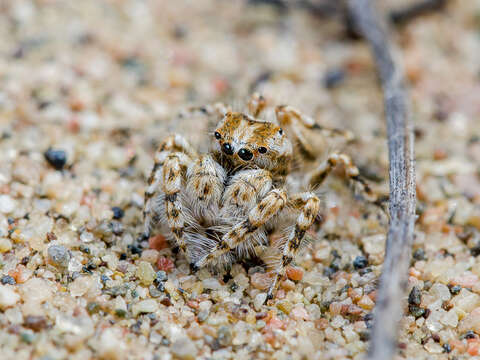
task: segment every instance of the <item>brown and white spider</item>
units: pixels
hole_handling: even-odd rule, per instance
[[[372,192],[359,175],[359,171],[348,155],[336,153],[331,154],[308,175],[292,171],[292,164],[299,158],[316,159],[316,141],[308,141],[312,134],[317,141],[327,129],[323,129],[310,118],[289,106],[275,107],[276,123],[257,120],[267,106],[263,96],[254,95],[248,104],[248,114],[230,111],[220,106],[221,118],[212,135],[213,145],[208,153],[200,154],[180,135],[171,135],[163,141],[155,155],[155,162],[145,194],[144,216],[145,220],[143,237],[148,239],[153,228],[160,222],[166,232],[185,253],[192,267],[197,268],[205,266],[225,266],[236,260],[257,254],[258,247],[274,246],[278,257],[275,263],[273,279],[266,298],[272,298],[277,285],[286,268],[293,260],[308,230],[315,221],[321,207],[320,200],[314,192],[306,189],[316,189],[338,163],[344,166],[346,176],[360,184],[367,194]],[[282,227],[284,236],[274,245],[269,245],[268,234]]]

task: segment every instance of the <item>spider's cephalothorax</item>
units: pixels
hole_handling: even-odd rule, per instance
[[[214,132],[214,136],[216,140],[212,153],[214,157],[227,171],[230,174],[234,173],[241,169],[263,169],[269,171],[277,180],[281,181],[288,173],[292,157],[292,144],[280,126],[269,122],[264,122],[256,120],[245,114],[237,112],[227,112]]]
[[[304,190],[318,187],[337,164],[344,165],[346,177],[358,182],[366,193],[370,193],[370,189],[359,175],[358,170],[347,155],[335,153],[329,155],[324,162],[316,165],[312,171],[293,182],[287,181],[291,173],[291,162],[300,157],[312,160],[315,156],[315,144],[307,140],[313,132],[318,136],[323,132],[340,132],[323,128],[290,106],[278,106],[275,110],[277,123],[261,121],[257,118],[265,108],[265,98],[255,94],[249,103],[249,114],[224,110],[220,120],[212,134],[212,145],[210,153],[198,154],[181,135],[172,135],[163,141],[155,156],[155,162],[145,194],[145,226],[144,237],[149,237],[153,228],[159,221],[170,236],[186,254],[192,267],[197,268],[208,265],[227,265],[240,258],[256,255],[259,248],[270,246],[267,235],[278,228],[283,228],[284,237],[275,243],[273,252],[278,254],[273,271],[275,275],[268,292],[268,298],[272,297],[279,280],[286,268],[293,260],[308,230],[315,221],[320,209],[320,201],[314,192]]]

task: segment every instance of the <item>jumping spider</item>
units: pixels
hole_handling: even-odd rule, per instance
[[[267,299],[272,298],[278,283],[286,268],[293,260],[308,230],[314,223],[320,211],[320,200],[314,192],[304,189],[316,189],[337,164],[344,165],[346,176],[360,185],[365,193],[371,194],[371,190],[359,175],[359,171],[348,155],[337,153],[331,154],[310,173],[293,172],[292,166],[299,158],[316,159],[316,141],[308,141],[312,134],[317,139],[321,132],[343,132],[322,128],[311,119],[290,106],[275,107],[276,123],[257,120],[266,107],[266,101],[262,96],[254,95],[248,104],[249,113],[233,112],[222,106],[218,107],[221,119],[212,133],[212,150],[201,155],[180,135],[169,136],[161,144],[155,155],[155,163],[148,181],[148,187],[145,193],[144,220],[144,238],[148,238],[159,221],[163,224],[165,231],[185,253],[192,268],[198,268],[210,265],[227,265],[236,260],[255,255],[259,247],[275,247],[279,257],[275,263],[273,279],[268,291]],[[268,235],[279,226],[284,227],[284,236],[274,245],[269,244]]]

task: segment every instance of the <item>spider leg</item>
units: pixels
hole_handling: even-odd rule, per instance
[[[188,168],[186,177],[187,177],[186,191],[192,197],[191,201],[196,205],[192,207],[196,213],[197,217],[203,219],[203,222],[207,224],[212,223],[215,216],[218,215],[218,209],[222,196],[226,174],[224,169],[209,155],[202,155],[194,161],[192,165]]]
[[[248,212],[246,219],[238,223],[229,231],[225,234],[216,246],[209,250],[209,252],[198,260],[195,264],[196,267],[201,267],[211,262],[218,257],[232,250],[245,241],[270,219],[285,207],[287,198],[286,191],[282,189],[272,189]]]
[[[328,157],[324,162],[320,164],[317,168],[310,173],[309,182],[310,187],[315,188],[322,184],[326,178],[337,165],[344,165],[345,171],[347,178],[352,180],[359,184],[363,192],[371,199],[374,195],[371,189],[368,184],[365,180],[360,174],[358,169],[355,165],[352,160],[348,155],[340,153],[331,153]]]
[[[320,200],[313,192],[304,192],[292,196],[288,202],[288,206],[301,211],[296,220],[295,226],[290,233],[286,242],[283,247],[281,262],[275,272],[275,276],[273,281],[269,288],[267,295],[267,300],[272,298],[280,279],[283,275],[287,266],[292,262],[299,249],[306,232],[314,222],[320,210]]]
[[[351,132],[338,129],[327,128],[320,125],[312,118],[302,113],[298,110],[291,106],[286,105],[276,106],[275,112],[277,119],[280,125],[287,130],[293,141],[297,145],[301,155],[308,160],[315,160],[320,152],[318,149],[318,144],[323,145],[324,137],[330,137],[336,135],[342,136],[349,141],[353,139],[353,136]]]
[[[261,95],[258,93],[254,93],[250,98],[247,104],[247,108],[248,108],[250,114],[255,118],[259,116],[266,107],[267,103],[265,98]]]
[[[159,199],[164,200],[166,208],[167,220],[176,238],[176,237],[174,229],[182,228],[183,219],[181,214],[178,215],[176,223],[172,220],[181,208],[180,199],[177,199],[177,195],[180,188],[187,164],[197,155],[195,151],[181,135],[173,135],[166,138],[160,145],[155,155],[155,160],[154,165],[148,180],[148,186],[145,192],[144,205],[144,231],[140,238],[146,239],[150,236],[151,231],[160,220],[162,209],[159,205]],[[165,177],[166,173],[169,176]]]

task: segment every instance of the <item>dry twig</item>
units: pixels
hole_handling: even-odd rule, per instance
[[[403,303],[412,242],[415,217],[415,178],[413,140],[413,133],[411,128],[409,107],[402,73],[394,56],[395,51],[383,26],[370,0],[349,0],[349,9],[354,23],[369,43],[376,62],[384,94],[385,115],[387,123],[389,156],[390,196],[389,212],[391,217],[387,239],[385,260],[381,277],[369,354],[369,359],[382,360],[392,359],[396,350],[396,339],[398,323],[403,313]]]

